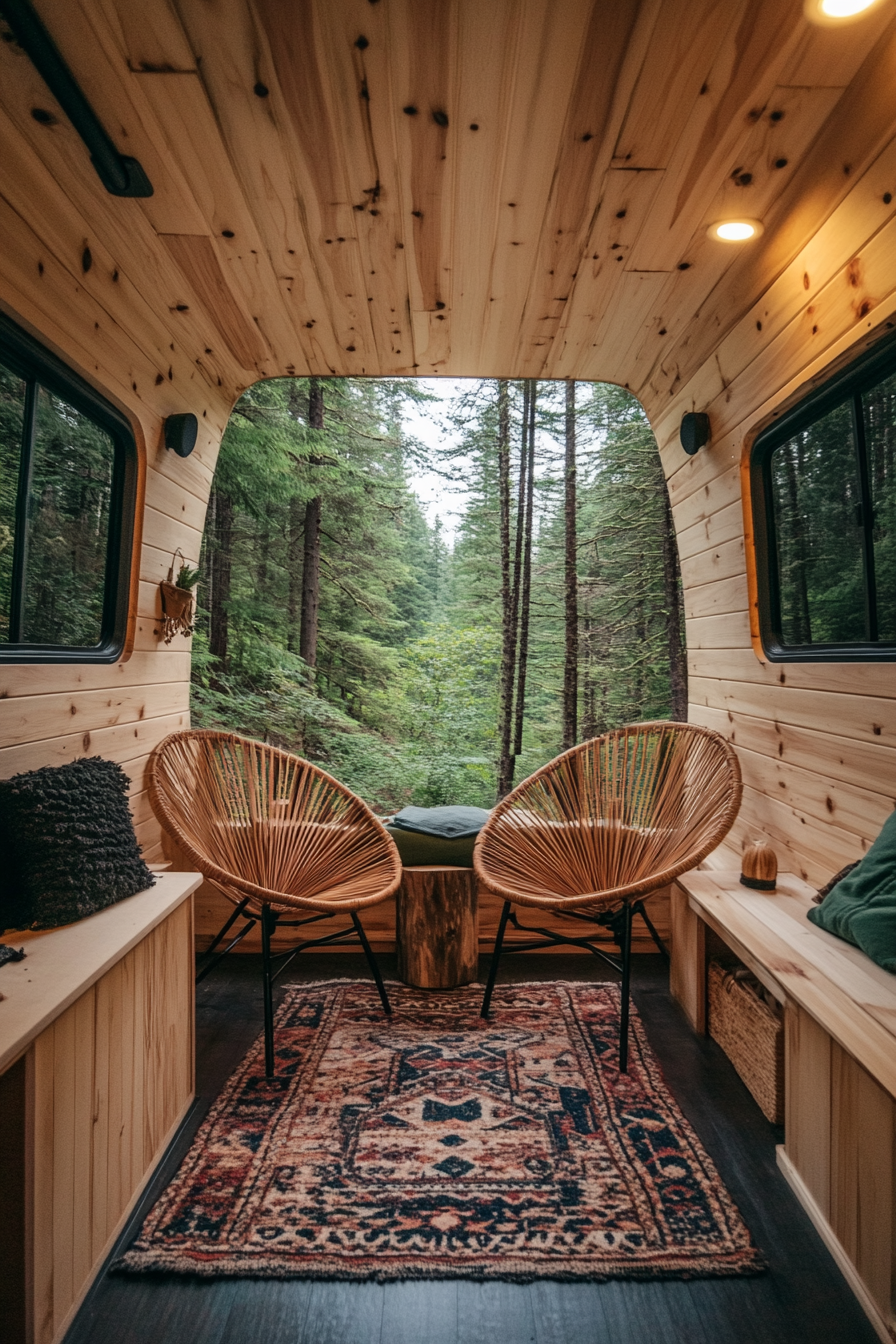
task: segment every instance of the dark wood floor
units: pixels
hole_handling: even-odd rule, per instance
[[[715,1043],[694,1036],[668,993],[665,967],[658,956],[636,957],[635,1000],[672,1090],[716,1164],[772,1268],[762,1278],[652,1283],[561,1284],[545,1281],[530,1285],[449,1281],[382,1285],[238,1280],[202,1281],[175,1276],[101,1277],[67,1335],[66,1344],[336,1344],[652,1344],[873,1344],[877,1337],[777,1169],[774,1148],[783,1135],[766,1121]],[[234,956],[199,988],[197,1010],[198,1102],[187,1127],[121,1241],[123,1247],[178,1163],[211,1100],[258,1031],[261,1012],[257,959]],[[521,956],[506,960],[501,979],[593,978],[596,969],[590,958],[574,956]],[[307,956],[293,980],[364,975],[363,963],[353,955]],[[394,959],[382,958],[383,971],[394,979]]]

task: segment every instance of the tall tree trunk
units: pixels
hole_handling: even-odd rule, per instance
[[[300,623],[302,580],[302,541],[304,534],[304,505],[297,494],[292,496],[289,502],[287,545],[287,648],[292,653],[298,652],[300,640]],[[288,401],[290,413],[298,421],[303,417],[305,410],[299,395],[299,384],[293,381],[290,386]]]
[[[565,647],[563,697],[563,750],[568,749],[575,745],[577,738],[578,682],[578,592],[577,569],[576,468],[576,383],[570,380],[566,385],[565,446],[565,489],[564,512],[565,534],[565,565],[564,584],[565,606]]]
[[[633,691],[634,695],[634,716],[637,722],[643,720],[645,701],[647,697],[647,675],[644,651],[647,647],[648,633],[644,588],[639,586],[639,595],[635,607],[634,627],[636,636],[636,655]],[[637,574],[644,575],[644,556],[643,551],[637,558]]]
[[[513,699],[513,680],[515,656],[515,629],[511,575],[510,536],[510,456],[509,389],[507,380],[500,380],[498,391],[498,439],[497,446],[499,489],[501,572],[502,645],[500,679],[499,750],[497,795],[500,800],[510,788],[510,752]]]
[[[811,628],[807,582],[808,558],[804,520],[799,498],[798,475],[803,476],[804,462],[795,463],[793,449],[784,448],[780,454],[785,475],[792,533],[792,539],[788,547],[787,567],[790,571],[787,597],[792,628],[789,641],[795,644],[807,644],[811,642]]]
[[[686,638],[682,598],[679,556],[669,493],[665,475],[661,473],[663,497],[663,577],[667,640],[670,674],[671,710],[673,721],[686,722],[688,715],[688,679]]]
[[[320,545],[321,499],[318,495],[306,504],[304,523],[304,558],[302,578],[302,597],[300,643],[300,655],[310,668],[315,668],[317,659],[319,596],[320,592]]]
[[[514,647],[513,656],[515,663],[521,589],[522,559],[525,512],[526,490],[526,474],[528,462],[528,439],[530,380],[525,380],[523,392],[523,414],[522,419],[518,482],[511,605]]]
[[[233,539],[233,505],[231,499],[214,488],[211,493],[209,510],[211,526],[210,531],[211,538],[209,611],[210,615],[209,648],[212,655],[217,659],[219,672],[226,673],[229,665],[229,634],[228,609],[231,592],[231,563]]]
[[[288,632],[287,645],[290,652],[297,653],[300,640],[299,629],[301,607],[302,579],[303,568],[301,561],[305,509],[298,496],[294,495],[289,502],[289,527],[287,543],[288,555],[288,583],[287,606]]]
[[[302,576],[302,594],[299,654],[311,668],[315,668],[317,657],[319,597],[320,593],[320,554],[321,498],[317,496],[306,503],[304,522],[304,554]],[[309,425],[315,429],[324,429],[324,406],[323,387],[319,378],[311,378],[309,386]]]
[[[499,777],[499,797],[503,797],[512,788],[515,762],[513,751],[514,693],[517,671],[517,656],[519,637],[519,618],[522,583],[523,557],[523,540],[525,527],[526,475],[528,465],[529,381],[523,383],[523,412],[522,416],[513,560],[510,599],[509,638],[509,652],[508,656],[509,678],[506,697],[507,733],[503,775]]]
[[[528,410],[529,414],[528,453],[522,565],[522,580],[520,606],[518,671],[515,712],[514,759],[521,753],[525,708],[525,696],[529,640],[529,630],[534,492],[534,450],[537,380],[529,380]]]
[[[593,664],[593,634],[592,621],[586,615],[583,632],[584,660],[582,698],[583,722],[583,739],[588,740],[597,735],[596,726],[596,695]]]
[[[262,524],[258,538],[257,592],[259,598],[263,600],[267,594],[270,578],[270,561],[271,535],[270,520],[269,518]]]

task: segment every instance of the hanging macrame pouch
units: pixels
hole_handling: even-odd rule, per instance
[[[178,632],[188,638],[193,632],[193,590],[179,588],[171,582],[163,581],[160,584],[162,611],[162,626],[166,644],[170,644]]]

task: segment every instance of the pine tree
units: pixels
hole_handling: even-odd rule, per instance
[[[566,384],[565,426],[564,497],[564,602],[565,612],[563,707],[563,748],[568,749],[575,745],[577,738],[578,700],[578,645],[579,641],[576,494],[576,383],[571,381]]]
[[[428,395],[416,384],[397,381],[294,379],[257,384],[240,399],[224,437],[203,546],[199,628],[194,647],[195,722],[225,725],[307,753],[381,807],[452,801],[489,803],[574,740],[635,719],[686,713],[686,678],[678,565],[666,486],[653,437],[637,401],[616,387],[505,381],[472,381],[446,412],[457,443],[435,462],[448,483],[462,481],[468,498],[450,551],[439,526],[429,527],[407,483],[421,452],[403,429],[404,407]]]

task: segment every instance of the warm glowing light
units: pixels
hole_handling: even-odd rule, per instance
[[[756,220],[741,219],[739,220],[728,220],[716,222],[709,227],[708,232],[710,237],[727,242],[744,242],[756,237],[762,232],[762,224]]]
[[[718,226],[716,231],[718,238],[728,241],[743,241],[752,237],[755,232],[754,226],[746,222],[734,221],[733,222],[723,223]]]
[[[820,7],[822,13],[832,18],[848,18],[857,16],[873,5],[877,0],[821,0]]]
[[[814,22],[825,24],[838,24],[858,18],[877,6],[881,0],[805,0],[804,8],[807,17]]]

